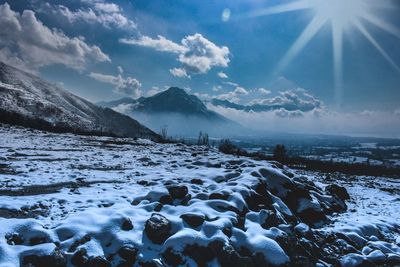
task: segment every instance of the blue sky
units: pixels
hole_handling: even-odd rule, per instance
[[[371,5],[369,0],[353,0],[368,7],[361,12],[359,6],[338,6],[350,14],[342,12],[332,13],[330,8],[313,6],[289,12],[272,12],[274,7],[299,2],[295,1],[277,1],[183,0],[179,1],[157,0],[116,1],[96,0],[77,0],[67,1],[23,0],[17,1],[1,1],[1,12],[13,19],[17,19],[27,32],[32,33],[32,22],[23,24],[27,17],[22,12],[29,10],[41,28],[31,39],[3,29],[0,44],[0,59],[40,75],[91,101],[110,100],[128,95],[134,97],[147,96],[171,86],[179,86],[204,99],[220,98],[243,104],[261,103],[282,95],[282,91],[302,88],[320,102],[326,111],[343,113],[383,113],[398,114],[400,109],[400,24],[398,1],[382,0],[380,5]],[[310,22],[319,14],[330,18],[304,47],[284,67],[279,68],[282,60]],[[341,75],[342,82],[339,87],[335,75],[331,21],[339,22],[343,31]],[[348,17],[364,16],[364,13],[378,19],[375,24],[362,18],[360,20],[370,39]],[[39,42],[31,51],[26,44],[40,40],[51,34],[54,41],[62,43],[53,48]],[[11,29],[3,15],[0,24]],[[43,28],[51,32],[43,33]],[[69,52],[71,57],[65,58]]]

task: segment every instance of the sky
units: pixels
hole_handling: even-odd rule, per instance
[[[400,18],[400,2],[395,0],[351,0],[300,0],[284,1],[272,0],[220,1],[202,0],[123,0],[117,1],[95,0],[15,0],[0,2],[0,60],[40,76],[92,102],[112,100],[127,96],[135,98],[152,95],[171,86],[178,86],[206,101],[209,107],[240,123],[265,129],[272,127],[288,131],[363,134],[397,136],[400,131]],[[248,106],[255,105],[280,105],[268,112],[252,112],[211,105],[212,98]]]

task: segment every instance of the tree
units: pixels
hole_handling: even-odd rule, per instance
[[[208,146],[209,144],[209,137],[207,133],[202,133],[200,130],[199,135],[197,143],[199,145],[204,145]]]
[[[278,144],[277,146],[276,144],[273,154],[274,159],[281,162],[282,161],[284,161],[287,157],[287,151],[284,145],[282,144]]]
[[[163,140],[167,140],[168,137],[167,132],[167,126],[165,126],[161,128],[161,130],[160,134]]]

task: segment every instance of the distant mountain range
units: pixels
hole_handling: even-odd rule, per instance
[[[151,97],[142,97],[138,99],[126,98],[122,98],[118,100],[106,102],[100,102],[96,104],[104,107],[108,107],[131,116],[155,131],[160,130],[165,127],[171,135],[179,135],[192,136],[196,135],[201,131],[214,135],[222,136],[245,130],[242,126],[207,108],[203,102],[197,97],[193,95],[189,95],[185,90],[177,87],[170,87],[170,88]]]
[[[316,107],[314,103],[308,102],[304,102],[300,103],[296,102],[290,103],[278,103],[258,104],[254,104],[244,105],[231,102],[227,100],[213,99],[210,102],[212,105],[217,106],[239,110],[248,112],[252,111],[253,112],[260,112],[271,111],[275,110],[284,109],[288,111],[293,111],[300,110],[304,112],[311,111]]]
[[[112,135],[128,137],[139,137],[155,139],[159,139],[159,136],[149,129],[130,117],[119,113],[111,109],[100,107],[36,76],[25,72],[0,62],[0,122],[19,125],[46,130],[61,132],[71,132],[83,134],[97,134]]]

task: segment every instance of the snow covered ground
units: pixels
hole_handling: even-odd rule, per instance
[[[56,134],[6,126],[0,126],[0,266],[229,266],[328,266],[332,265],[355,266],[393,265],[400,264],[400,209],[399,181],[384,178],[331,176],[309,172],[299,173],[273,162],[257,161],[247,158],[221,154],[214,148],[176,144],[157,144],[147,140]],[[346,187],[351,199],[342,186]]]

